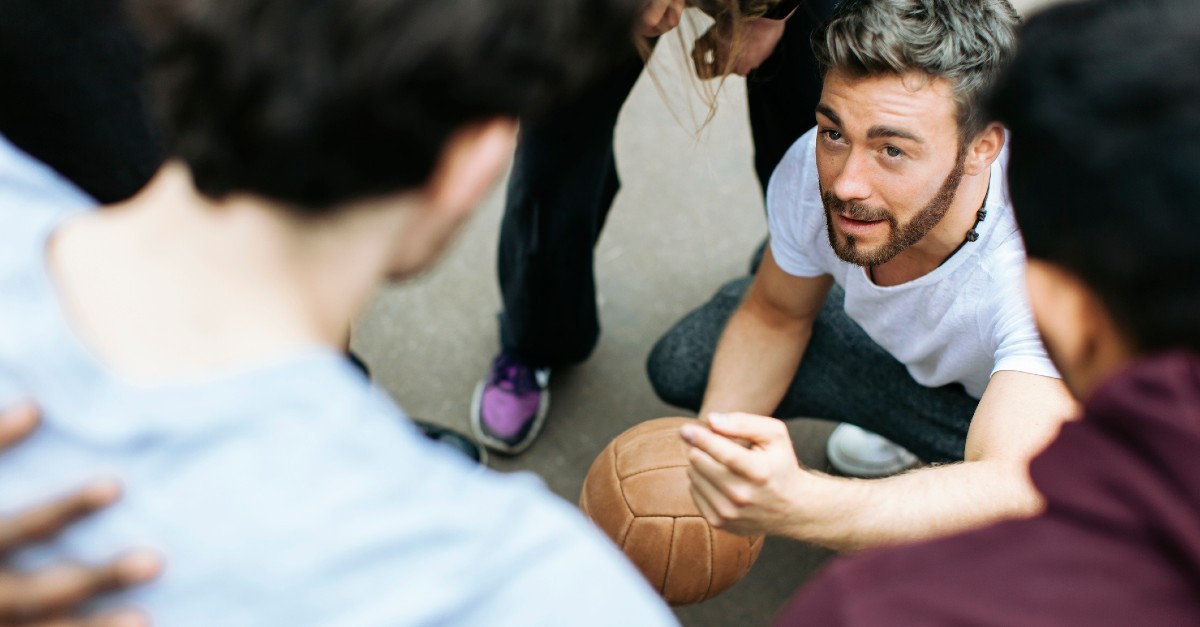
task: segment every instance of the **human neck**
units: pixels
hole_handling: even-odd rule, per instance
[[[919,241],[887,262],[868,268],[869,275],[876,284],[883,286],[899,285],[916,279],[927,274],[943,264],[962,247],[972,245],[967,239],[969,231],[973,229],[978,221],[978,211],[982,209],[987,197],[990,183],[990,167],[979,175],[963,177],[952,205],[942,220]]]
[[[153,379],[201,372],[286,356],[318,344],[340,350],[346,346],[351,323],[385,273],[393,244],[406,212],[379,208],[353,208],[323,220],[301,220],[261,198],[238,196],[215,202],[195,192],[187,168],[175,163],[166,165],[142,193],[123,204],[66,224],[55,238],[49,254],[52,271],[77,330],[98,356],[113,368],[132,377]]]
[[[1139,359],[1148,356],[1139,353],[1117,328],[1110,318],[1106,315],[1092,324],[1097,330],[1091,340],[1085,343],[1086,349],[1073,356],[1068,364],[1056,364],[1060,369],[1073,393],[1085,403],[1107,382],[1126,370]]]

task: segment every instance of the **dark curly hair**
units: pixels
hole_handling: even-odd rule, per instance
[[[447,138],[462,125],[496,116],[520,116],[534,113],[584,83],[602,65],[607,52],[616,46],[628,46],[638,0],[134,0],[131,10],[148,35],[151,57],[149,75],[150,92],[169,154],[188,163],[198,191],[217,200],[234,192],[251,193],[284,203],[300,214],[320,215],[345,202],[414,188],[426,181]]]
[[[1050,262],[1077,275],[1098,297],[1133,346],[1143,354],[1182,346],[1200,352],[1200,71],[1200,4],[1193,0],[1093,0],[1056,6],[1032,17],[1023,32],[1021,49],[994,96],[990,108],[1011,131],[1008,174],[1014,209],[1030,257]]]

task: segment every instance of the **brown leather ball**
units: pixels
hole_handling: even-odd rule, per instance
[[[612,538],[670,605],[686,605],[710,599],[731,587],[747,573],[761,550],[763,537],[740,536],[711,527],[698,510],[689,493],[687,446],[680,437],[678,428],[695,420],[687,418],[660,418],[637,425],[619,436],[600,453],[587,474],[580,499],[580,506],[584,513]]]

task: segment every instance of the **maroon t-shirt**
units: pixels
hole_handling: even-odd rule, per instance
[[[1031,476],[1048,503],[1045,513],[1034,518],[1000,523],[980,530],[908,546],[884,549],[836,560],[799,593],[778,619],[778,624],[822,626],[861,625],[1200,625],[1200,355],[1178,352],[1143,360],[1105,383],[1086,404],[1083,420],[1065,425],[1059,437],[1031,464]]]

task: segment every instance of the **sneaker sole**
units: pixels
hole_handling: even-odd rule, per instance
[[[428,421],[410,418],[411,422],[431,441],[448,447],[478,466],[484,468],[488,467],[489,458],[488,449],[477,441],[472,441],[464,434],[455,432],[454,430]],[[455,445],[443,441],[426,433],[424,424],[432,427],[435,433],[442,432],[447,433],[454,437],[463,439],[467,441],[478,451],[479,459],[475,460],[469,455],[462,451]]]
[[[481,381],[476,387],[472,398],[470,422],[472,432],[480,443],[494,452],[505,455],[517,455],[528,449],[538,437],[543,426],[548,413],[550,392],[547,387],[543,392],[532,425],[525,438],[518,444],[512,445],[488,435],[483,431],[481,410],[483,393],[487,382]]]

